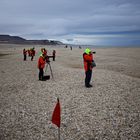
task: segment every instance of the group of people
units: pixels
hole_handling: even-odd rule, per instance
[[[64,48],[68,48],[67,44]],[[70,46],[70,50],[72,50],[72,46]]]
[[[35,53],[35,48],[33,46],[33,48],[26,50],[24,47],[23,52],[24,59],[22,60],[26,61],[27,59],[27,54],[28,52],[28,56],[32,58],[31,59],[32,62],[35,55],[36,51]]]
[[[92,70],[95,66],[96,68],[96,65],[94,61],[93,54],[94,53],[96,52],[92,52],[89,48],[86,48],[83,54],[83,58],[85,73],[85,87],[88,88],[92,87],[92,85],[90,83],[92,75]],[[40,56],[39,57],[38,62],[39,76],[39,80],[44,81],[44,72],[45,64],[50,62],[49,59],[49,58],[53,58],[53,61],[55,61],[56,53],[55,49],[54,51],[53,49],[52,56],[50,56],[47,54],[47,50],[45,48],[41,48]],[[23,50],[24,60],[25,62],[27,53],[28,51],[28,56],[32,57],[31,58],[31,62],[32,61],[34,56],[35,56],[35,49],[33,48],[29,50],[25,50],[25,49]]]
[[[92,52],[89,48],[86,48],[83,54],[83,58],[85,73],[85,87],[88,88],[92,87],[92,85],[90,83],[92,75],[92,70],[95,66],[96,68],[96,65],[94,61],[93,53],[94,53],[96,52]],[[49,63],[49,56],[47,54],[47,50],[43,49],[42,48],[41,53],[38,61],[39,75],[39,80],[43,80],[41,81],[45,80],[43,79],[44,75],[44,70],[43,70],[45,66],[46,63]],[[55,51],[52,52],[55,54]]]
[[[67,44],[64,48],[68,48]],[[72,46],[70,46],[70,50],[72,50]],[[79,46],[79,50],[80,49],[83,47]]]
[[[94,61],[93,53],[94,53],[96,52],[92,52],[89,48],[86,48],[83,54],[83,58],[85,73],[85,87],[88,88],[92,87],[92,85],[90,83],[92,75],[92,70],[95,66],[96,68],[96,65]],[[39,80],[43,80],[41,81],[45,80],[43,79],[44,75],[44,70],[43,70],[45,66],[45,63],[49,63],[49,56],[47,55],[47,51],[44,49],[42,49],[41,52],[42,52],[40,56],[38,61],[39,75]]]

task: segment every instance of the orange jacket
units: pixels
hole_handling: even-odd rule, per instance
[[[83,56],[84,63],[84,67],[85,71],[90,70],[92,70],[91,64],[93,60],[93,55],[91,54],[87,55],[89,54],[84,53]]]
[[[43,69],[45,66],[45,58],[44,60],[43,56],[40,56],[38,60],[38,66],[39,70],[41,67]]]

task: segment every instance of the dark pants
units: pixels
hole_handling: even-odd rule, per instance
[[[24,56],[24,61],[26,61],[26,53]]]
[[[43,80],[44,74],[43,68],[40,68],[39,71],[39,80]]]
[[[33,56],[31,56],[31,61],[33,61]]]
[[[92,75],[92,70],[89,70],[85,72],[86,77],[85,78],[85,86],[89,86]]]
[[[55,61],[55,55],[53,55],[53,61]]]

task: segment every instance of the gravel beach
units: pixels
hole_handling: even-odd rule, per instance
[[[51,122],[52,113],[57,101],[57,97],[59,97],[61,108],[61,126],[60,130],[61,134],[61,140],[140,140],[140,48],[97,48],[91,49],[97,53],[94,56],[97,67],[93,69],[92,82],[93,88],[85,88],[84,83],[85,74],[83,66],[83,62],[82,55],[85,49],[73,48],[71,51],[70,48],[64,48],[64,46],[43,46],[48,50],[48,54],[51,55],[54,48],[56,51],[56,62],[50,59],[54,78],[46,81],[38,81],[38,74],[37,63],[41,46],[37,45],[35,47],[37,54],[32,62],[28,56],[27,61],[23,61],[22,49],[33,47],[26,45],[0,45],[0,140],[58,140],[58,128],[53,124]],[[51,75],[49,68],[47,68],[45,74],[52,76]]]

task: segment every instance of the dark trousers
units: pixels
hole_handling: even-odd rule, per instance
[[[33,56],[31,56],[31,61],[33,61]]]
[[[26,61],[26,53],[24,56],[24,61]]]
[[[53,61],[55,61],[55,56],[53,54]]]
[[[86,77],[85,78],[85,86],[89,86],[91,80],[92,74],[92,70],[89,70],[85,72]]]
[[[44,74],[43,68],[40,68],[39,71],[39,80],[43,80]]]

